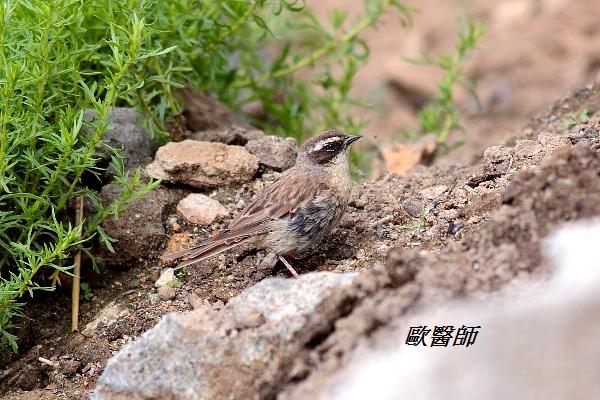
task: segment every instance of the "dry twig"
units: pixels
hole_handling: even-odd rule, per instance
[[[81,250],[78,250],[75,255],[74,264],[74,269],[72,289],[72,332],[78,331],[79,304],[80,294],[80,284],[81,262]],[[76,225],[78,226],[82,223],[83,217],[83,198],[81,195],[78,199],[78,204],[76,214]]]

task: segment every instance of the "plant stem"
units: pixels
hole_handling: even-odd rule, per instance
[[[253,14],[257,7],[257,1],[254,1],[251,5],[241,17],[224,33],[220,34],[218,38],[214,41],[209,44],[205,49],[205,53],[209,53],[211,51],[219,44],[223,43],[226,38],[230,36],[239,29],[244,22]]]
[[[312,52],[306,57],[290,65],[275,72],[264,73],[256,78],[235,82],[230,86],[235,87],[243,87],[273,79],[280,78],[284,76],[289,75],[313,63],[340,45],[351,41],[355,39],[357,35],[367,28],[371,26],[378,20],[379,12],[374,12],[364,18],[346,34],[336,40],[335,39],[328,42],[321,47]],[[385,1],[380,8],[383,9],[390,5],[392,1]]]
[[[81,249],[79,249],[75,255],[74,262],[73,280],[72,289],[72,332],[78,331],[79,304],[80,292],[81,259]],[[79,196],[78,201],[78,206],[76,214],[76,225],[79,226],[83,220],[83,196]],[[81,240],[81,230],[78,236],[78,240]]]

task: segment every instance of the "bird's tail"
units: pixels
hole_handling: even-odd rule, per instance
[[[191,248],[165,254],[159,258],[166,261],[178,259],[180,258],[184,260],[175,268],[181,268],[200,261],[223,252],[239,245],[258,232],[253,232],[233,233],[227,232],[210,239],[204,240],[199,242]]]

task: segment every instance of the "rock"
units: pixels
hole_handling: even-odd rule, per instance
[[[125,107],[113,107],[109,112],[110,123],[109,128],[103,136],[103,140],[110,146],[117,149],[121,149],[121,153],[124,157],[125,170],[130,170],[148,165],[152,160],[156,147],[149,133],[144,130],[141,126],[143,115],[133,108]],[[91,120],[95,116],[95,111],[87,111],[84,117],[87,120]],[[104,151],[104,162],[108,163],[110,160],[110,152]],[[106,171],[111,175],[115,171]]]
[[[158,250],[167,237],[162,221],[163,213],[167,207],[175,204],[184,196],[180,191],[167,189],[160,187],[150,192],[140,199],[134,202],[123,212],[119,214],[119,219],[115,221],[111,218],[103,221],[102,226],[108,235],[118,240],[113,246],[116,253],[110,252],[102,246],[98,251],[103,263],[110,266],[120,266],[132,261],[150,257],[157,254]],[[122,190],[115,184],[109,184],[102,188],[100,195],[103,204],[107,204],[119,195]]]
[[[207,300],[203,300],[198,294],[194,293],[190,293],[188,296],[188,301],[193,308],[196,309],[202,309],[204,310],[209,309],[210,305]]]
[[[160,300],[160,297],[158,293],[150,293],[148,296],[148,298],[150,302],[150,304],[154,304]]]
[[[232,146],[219,143],[185,140],[181,142],[172,142],[160,148],[157,152],[154,162],[146,167],[146,174],[154,178],[160,178],[168,181],[181,183],[200,188],[226,186],[226,185],[244,183],[250,181],[258,169],[258,158],[239,146]]]
[[[156,147],[149,133],[142,128],[141,125],[143,118],[142,114],[132,108],[120,107],[114,107],[109,113],[109,117],[111,121],[111,128],[104,134],[103,138],[112,147],[121,148],[126,170],[130,170],[139,167],[144,167],[150,163],[154,154]]]
[[[509,147],[501,146],[491,146],[484,151],[482,163],[481,164],[474,175],[469,178],[469,186],[474,187],[484,182],[493,180],[509,172],[509,170],[513,163],[513,157],[514,149]]]
[[[99,335],[98,328],[101,327],[109,327],[117,322],[120,318],[128,315],[129,311],[122,305],[113,301],[112,301],[100,310],[94,319],[90,322],[89,322],[81,333],[83,336],[90,337]]]
[[[94,399],[132,400],[157,398],[178,400],[193,399],[258,398],[267,384],[276,383],[280,375],[286,371],[282,367],[287,360],[300,350],[294,342],[300,338],[310,341],[310,332],[323,329],[314,316],[324,305],[335,308],[338,304],[327,301],[337,292],[350,286],[355,274],[339,274],[321,272],[301,275],[299,279],[269,278],[247,289],[217,312],[205,307],[186,313],[171,313],[164,317],[157,325],[134,342],[127,345],[109,361],[97,384]]]
[[[285,170],[291,167],[295,164],[298,148],[294,139],[275,136],[265,136],[260,138],[249,140],[244,147],[251,153],[257,156],[261,164],[279,171]]]
[[[202,194],[194,194],[189,195],[180,201],[177,206],[177,211],[191,223],[199,225],[210,225],[218,219],[225,217],[229,214],[228,210],[216,200]]]
[[[408,198],[403,204],[403,208],[407,214],[414,218],[418,218],[423,216],[424,210],[424,205],[422,201],[418,199],[414,198]]]
[[[165,286],[170,282],[176,279],[175,274],[175,272],[173,268],[166,268],[164,269],[163,269],[159,277],[155,283],[154,286],[158,288],[164,286]]]
[[[225,129],[236,123],[243,124],[243,120],[235,114],[226,106],[218,100],[204,92],[199,92],[187,87],[176,91],[176,96],[183,102],[183,113],[188,129],[193,132],[214,129]]]
[[[175,288],[168,285],[166,285],[158,288],[158,294],[161,300],[169,300],[175,298],[176,294],[176,290]]]
[[[213,142],[218,142],[233,145],[244,145],[251,140],[260,138],[265,136],[263,131],[252,128],[246,128],[235,125],[226,128],[205,130],[193,132],[189,134],[189,138],[195,140]]]
[[[60,372],[68,376],[72,376],[73,375],[77,372],[81,365],[80,361],[74,360],[61,360],[59,364]]]

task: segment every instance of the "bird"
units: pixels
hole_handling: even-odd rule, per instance
[[[183,260],[176,268],[180,268],[195,263],[233,248],[246,242],[256,248],[271,250],[286,267],[295,278],[299,275],[285,257],[303,258],[312,253],[314,249],[339,223],[347,208],[350,198],[352,186],[349,163],[349,146],[363,136],[357,135],[349,135],[337,130],[327,130],[313,137],[301,146],[298,152],[295,165],[282,173],[279,178],[263,191],[234,218],[227,227],[215,236],[198,242],[190,248],[162,255],[161,260]]]

